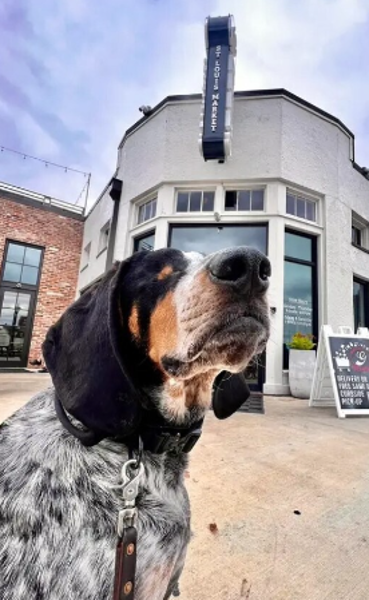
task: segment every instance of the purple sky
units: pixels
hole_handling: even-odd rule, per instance
[[[0,145],[5,146],[92,173],[90,205],[115,169],[117,146],[126,128],[139,118],[138,106],[145,103],[153,105],[168,94],[201,92],[204,48],[203,24],[206,16],[231,13],[235,16],[238,39],[238,53],[236,69],[236,89],[283,87],[337,116],[353,131],[356,137],[356,160],[363,165],[369,165],[369,2],[365,0],[224,0],[104,0],[3,0],[0,4],[0,26],[2,53],[0,69]],[[0,156],[0,180],[71,201],[76,200],[85,182],[83,176],[66,173],[1,151]]]

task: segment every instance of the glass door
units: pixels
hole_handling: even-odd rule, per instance
[[[31,336],[32,322],[34,303],[34,292],[22,291],[12,288],[0,287],[0,367],[17,367],[21,368],[27,365],[28,350]]]

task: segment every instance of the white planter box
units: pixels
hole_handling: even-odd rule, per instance
[[[289,382],[291,394],[294,398],[309,399],[312,384],[316,358],[315,350],[299,350],[291,349],[289,353]]]

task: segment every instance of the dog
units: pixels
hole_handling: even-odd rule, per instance
[[[190,506],[183,480],[189,451],[198,437],[204,415],[211,405],[217,418],[227,418],[247,399],[247,387],[241,373],[254,355],[263,351],[269,336],[270,323],[267,296],[270,268],[269,260],[256,249],[242,247],[221,251],[208,256],[171,249],[140,252],[113,267],[102,280],[79,297],[48,332],[42,350],[54,386],[37,395],[7,420],[0,428],[0,600],[109,600],[113,598],[118,514],[122,507],[120,468],[129,457],[140,458],[143,470],[136,502],[137,560],[134,583],[114,597],[138,600],[166,600],[176,593],[190,537]]]

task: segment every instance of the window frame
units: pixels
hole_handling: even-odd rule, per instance
[[[133,246],[132,253],[130,254],[134,254],[140,251],[137,247],[140,241],[152,235],[154,236],[154,246],[153,251],[155,248],[156,229],[155,228],[146,231],[132,238]]]
[[[157,194],[146,198],[135,205],[135,226],[139,226],[150,221],[156,217],[157,213],[158,196]],[[145,206],[150,205],[150,214],[149,218],[145,219],[140,221],[140,212]],[[155,202],[155,211],[152,215],[152,207]]]
[[[178,215],[197,214],[211,214],[215,212],[216,191],[214,188],[210,189],[202,188],[203,189],[185,188],[179,188],[175,190],[174,214]],[[201,193],[200,210],[196,211],[190,211],[190,199],[191,193]],[[187,203],[187,211],[177,211],[178,199],[178,194],[188,194]],[[204,198],[205,193],[213,193],[213,208],[210,210],[203,210]]]
[[[352,232],[351,241],[354,246],[362,247],[362,229],[352,224]]]
[[[44,257],[45,247],[34,244],[6,238],[5,243],[3,255],[0,272],[0,286],[19,290],[36,291],[38,290],[41,278]],[[24,283],[20,282],[14,282],[6,280],[4,278],[6,263],[12,261],[7,261],[8,251],[10,244],[21,246],[27,248],[33,248],[41,251],[39,264],[38,269],[37,280],[35,284]],[[14,264],[20,264],[19,262]]]
[[[365,324],[359,327],[369,327],[369,282],[354,275],[353,278],[353,284],[356,283],[364,287],[364,318]],[[355,315],[354,300],[354,293],[352,295],[353,301],[353,305],[354,327],[354,333],[356,333]],[[354,291],[354,286],[352,290]]]
[[[351,227],[351,243],[354,247],[369,253],[369,223],[352,210]],[[356,242],[353,238],[353,234],[354,230],[358,232],[360,236],[359,242]]]
[[[223,211],[224,215],[235,213],[265,213],[265,198],[266,186],[254,186],[256,187],[238,188],[228,188],[224,190]],[[259,191],[263,192],[263,209],[252,209],[252,200],[253,192],[259,192]],[[239,209],[239,194],[242,192],[250,192],[250,209]],[[226,209],[226,198],[228,193],[236,193],[236,208]]]
[[[294,190],[290,188],[286,188],[285,205],[285,213],[287,217],[292,217],[300,220],[305,223],[319,225],[319,199],[308,194],[305,194],[299,191]],[[303,201],[305,204],[304,217],[297,215],[297,200]],[[289,213],[287,209],[288,195],[294,199],[295,211],[294,213]],[[308,203],[314,206],[314,215],[315,219],[313,220],[306,217],[307,212],[306,207]]]
[[[309,266],[312,268],[312,333],[315,343],[318,344],[319,334],[319,291],[318,287],[319,283],[318,272],[318,236],[316,235],[287,227],[285,227],[284,236],[288,233],[310,239],[312,242],[312,251],[311,260],[305,260],[286,255],[284,250],[283,269],[283,274],[285,271],[285,262]],[[283,335],[282,339],[283,347],[283,370],[289,370],[289,351],[284,341],[284,298],[283,300]],[[283,299],[284,297],[284,285],[283,287]]]

